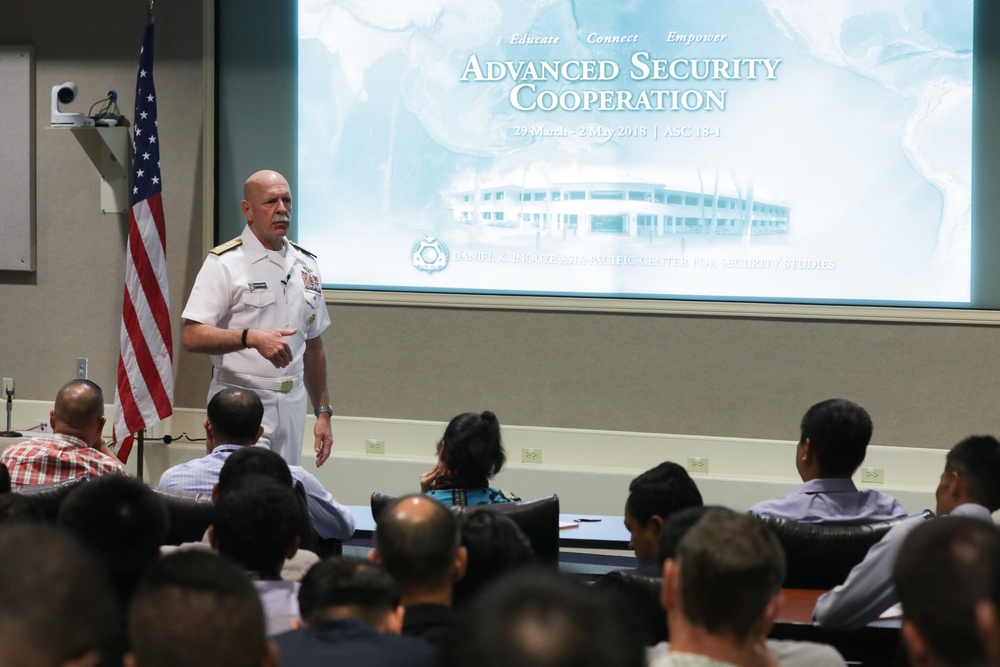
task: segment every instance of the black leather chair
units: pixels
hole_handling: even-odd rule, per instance
[[[81,484],[86,483],[88,477],[82,476],[57,482],[19,486],[13,487],[12,492],[21,494],[31,499],[41,512],[46,521],[54,523],[56,521],[61,503],[69,494]]]
[[[632,612],[634,621],[637,625],[648,647],[669,639],[666,612],[660,602],[663,579],[627,572],[609,572],[593,583],[595,587],[609,590],[615,593]]]
[[[891,527],[905,520],[905,518],[850,526],[836,525],[808,524],[775,517],[757,517],[774,531],[782,545],[786,557],[787,571],[784,588],[829,589],[844,582],[851,569],[862,560],[872,546],[880,540]],[[928,509],[919,514],[925,519],[933,518],[934,514]]]
[[[556,494],[533,500],[459,507],[453,506],[451,510],[460,515],[480,511],[493,511],[505,514],[511,518],[527,536],[540,563],[557,566],[559,551],[559,500]],[[380,512],[392,502],[396,500],[395,496],[374,492],[371,497],[371,507],[373,516],[377,525]]]
[[[167,538],[165,544],[176,545],[184,543],[201,541],[206,530],[213,520],[214,508],[210,494],[195,493],[184,491],[154,488],[154,490],[164,502],[167,508],[169,521]]]

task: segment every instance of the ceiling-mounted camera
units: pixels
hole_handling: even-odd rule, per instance
[[[53,86],[51,94],[51,125],[55,127],[94,127],[94,120],[80,113],[72,112],[62,112],[59,104],[70,104],[77,96],[79,87],[73,82],[65,82],[65,83]]]

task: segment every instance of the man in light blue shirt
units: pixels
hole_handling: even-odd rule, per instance
[[[207,456],[174,466],[163,473],[159,482],[160,488],[210,494],[218,479],[222,467],[231,452],[256,444],[262,433],[263,406],[255,391],[239,388],[227,388],[214,395],[208,405],[205,423]],[[354,534],[355,518],[347,507],[337,502],[315,477],[300,466],[289,465],[292,478],[302,483],[306,494],[310,519],[319,538],[346,540]]]
[[[845,582],[819,597],[813,613],[814,622],[827,630],[849,630],[862,628],[899,600],[892,579],[895,562],[905,540],[925,519],[921,517],[913,517],[894,526],[879,542],[872,546],[862,562],[852,569]],[[936,490],[936,512],[939,517],[964,516],[992,523],[992,513],[1000,509],[1000,442],[991,436],[972,436],[955,445],[947,455],[945,467]]]
[[[864,460],[873,429],[870,417],[861,405],[842,399],[829,399],[812,406],[802,418],[800,440],[796,448],[796,467],[804,483],[783,498],[761,502],[750,508],[749,513],[760,516],[775,517],[812,524],[845,525],[865,524],[905,517],[906,509],[895,498],[874,490],[858,490],[851,477]]]

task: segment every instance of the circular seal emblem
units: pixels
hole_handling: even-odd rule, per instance
[[[448,265],[450,254],[447,245],[432,235],[425,235],[422,239],[415,242],[411,249],[411,260],[414,267],[419,270],[430,273],[442,270]]]

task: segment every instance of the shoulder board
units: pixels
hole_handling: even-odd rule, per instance
[[[210,250],[211,254],[220,255],[228,251],[238,247],[242,244],[242,238],[235,238]]]
[[[317,256],[296,243],[294,242],[290,241],[288,242],[298,250],[310,257],[317,260]]]

